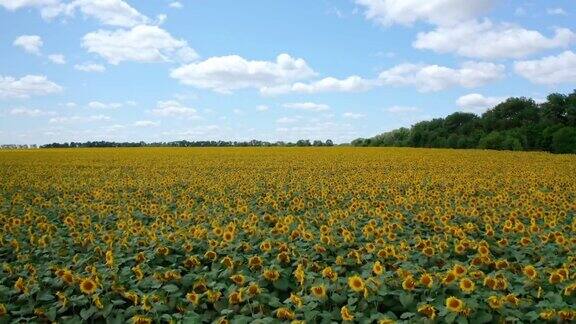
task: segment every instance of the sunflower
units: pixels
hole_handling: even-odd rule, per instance
[[[319,285],[315,286],[312,286],[311,288],[311,292],[313,296],[319,299],[324,299],[326,296],[326,289],[324,285]]]
[[[526,265],[522,270],[523,274],[531,280],[535,280],[536,279],[538,275],[537,271],[534,266],[530,265]]]
[[[461,291],[467,294],[468,294],[472,293],[475,289],[475,285],[473,281],[468,278],[462,278],[459,283],[459,287]]]
[[[292,311],[285,307],[280,307],[282,308],[278,308],[275,312],[276,317],[281,320],[293,320],[295,317],[295,315]]]
[[[518,297],[514,294],[509,294],[505,296],[505,298],[506,302],[514,306],[518,306],[518,305],[520,301]]]
[[[153,323],[152,319],[144,316],[138,315],[136,315],[131,318],[131,323],[136,324],[149,324]]]
[[[240,274],[237,274],[230,277],[230,278],[236,285],[241,286],[245,283],[245,278],[244,276]]]
[[[256,295],[260,294],[261,290],[261,289],[257,283],[251,283],[247,288],[248,293],[252,296],[256,296]]]
[[[325,278],[327,278],[333,281],[336,281],[338,277],[338,275],[337,273],[333,271],[331,267],[327,267],[322,270],[322,276]]]
[[[343,306],[340,311],[341,316],[343,321],[353,321],[354,319],[354,315],[352,314],[347,306]]]
[[[24,279],[21,277],[19,277],[16,282],[15,281],[14,287],[18,292],[23,293],[26,291],[26,285]]]
[[[273,281],[273,282],[278,280],[280,276],[280,274],[277,270],[271,269],[266,269],[263,274],[264,278],[269,281]]]
[[[194,292],[190,292],[186,294],[186,298],[191,304],[196,305],[199,303],[200,299],[200,295],[199,295]]]
[[[223,240],[226,242],[231,242],[234,238],[234,233],[229,231],[225,231],[222,236]]]
[[[302,298],[299,296],[295,294],[291,293],[290,296],[290,302],[295,306],[299,308],[300,307],[302,307],[303,303]]]
[[[0,304],[0,317],[1,317],[7,314],[7,310],[5,305],[4,304]]]
[[[251,269],[253,269],[261,267],[263,263],[262,259],[258,256],[252,256],[254,257],[250,257],[248,261],[248,264]]]
[[[410,276],[404,279],[402,283],[402,288],[405,290],[410,291],[415,289],[416,285],[416,283],[414,279]]]
[[[551,284],[555,284],[559,283],[564,280],[563,279],[562,275],[556,271],[552,273],[551,273],[549,277],[548,282]]]
[[[97,284],[90,278],[85,278],[80,281],[80,289],[82,293],[87,294],[89,295],[94,293],[95,292],[97,288]]]
[[[233,305],[242,302],[242,293],[238,291],[234,291],[228,296],[228,300],[229,304]]]
[[[434,281],[432,276],[431,275],[427,273],[423,273],[421,276],[419,281],[421,285],[427,287],[427,288],[431,288],[432,286]]]
[[[222,295],[220,291],[218,291],[208,290],[206,294],[209,302],[214,303],[218,301]]]
[[[453,271],[449,271],[444,277],[442,281],[443,284],[445,285],[449,285],[455,281],[457,277]]]
[[[458,277],[463,276],[465,273],[466,275],[467,270],[465,267],[459,264],[455,264],[452,270],[452,272]]]
[[[457,298],[452,296],[453,297],[448,297],[445,301],[445,305],[448,310],[452,312],[458,313],[463,310],[464,306],[464,302],[461,300]]]
[[[432,320],[434,320],[435,319],[437,315],[437,311],[434,307],[434,306],[428,304],[424,304],[420,306],[419,306],[417,310],[420,313],[424,315],[428,318]]]
[[[372,272],[376,275],[380,275],[384,272],[384,268],[381,264],[380,261],[376,261],[373,266],[372,268]]]
[[[105,253],[106,265],[106,266],[111,267],[114,265],[114,256],[112,251],[110,250],[109,250]]]
[[[356,276],[349,277],[347,281],[348,281],[348,284],[351,289],[356,292],[363,292],[365,288],[365,285],[363,280],[360,276],[354,275]]]
[[[488,305],[493,309],[499,309],[501,308],[503,304],[503,300],[502,298],[498,296],[492,295],[487,298]]]

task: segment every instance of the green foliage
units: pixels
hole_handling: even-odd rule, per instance
[[[562,153],[576,153],[576,128],[572,127],[564,127],[555,132],[552,138],[552,147],[555,152]]]
[[[360,138],[351,142],[352,146],[397,146],[420,147],[449,148],[460,149],[473,148],[520,151],[525,150],[535,150],[548,151],[556,153],[576,153],[576,90],[568,95],[554,93],[549,95],[546,102],[538,104],[532,99],[522,97],[518,98],[510,98],[479,116],[471,113],[456,112],[444,118],[438,118],[428,121],[423,121],[415,124],[409,128],[402,128],[381,134],[371,138]]]

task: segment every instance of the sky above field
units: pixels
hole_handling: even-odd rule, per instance
[[[459,111],[481,112],[510,96],[527,96],[541,101],[550,92],[571,92],[576,86],[576,7],[575,0],[542,1],[486,0],[304,0],[300,1],[142,0],[0,0],[0,144],[16,143],[23,144],[96,140],[127,141],[218,140],[265,140],[330,139],[341,143]]]

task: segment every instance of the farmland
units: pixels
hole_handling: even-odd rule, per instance
[[[219,322],[246,323],[258,318],[263,322],[423,322],[566,321],[576,318],[576,156],[543,153],[384,148],[338,148],[197,148],[72,149],[1,151],[0,161],[0,323],[21,320],[71,322]]]

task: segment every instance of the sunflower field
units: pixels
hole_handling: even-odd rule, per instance
[[[416,323],[569,322],[576,319],[576,156],[541,153],[385,148],[337,148],[196,148],[82,149],[0,151],[0,323],[22,322],[95,323],[321,323],[344,322],[375,323]]]

